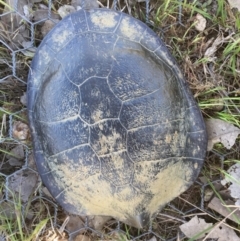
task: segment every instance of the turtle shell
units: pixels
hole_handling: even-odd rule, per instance
[[[203,163],[207,145],[205,126],[201,113],[175,61],[164,44],[154,32],[143,23],[126,14],[108,9],[95,9],[91,10],[81,10],[66,17],[44,38],[36,53],[32,62],[28,80],[28,107],[29,121],[32,134],[35,160],[42,180],[58,203],[69,213],[83,215],[108,215],[136,227],[143,227],[162,208],[170,201],[186,190],[196,180]]]

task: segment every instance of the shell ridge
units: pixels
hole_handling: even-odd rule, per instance
[[[159,91],[161,88],[159,88],[157,89],[152,91],[148,93],[138,96],[133,97],[133,98],[123,100],[122,102],[124,103],[129,102],[133,100],[135,100],[139,98],[145,97],[149,95],[153,94]]]
[[[116,121],[114,120],[119,120],[119,118],[104,118],[91,124],[90,122],[89,126],[93,126],[97,124],[103,123],[107,120],[111,120]]]
[[[81,144],[68,149],[66,149],[60,152],[53,154],[55,155],[50,155],[49,158],[53,158],[57,156],[65,153],[72,150],[76,149],[80,147],[89,146],[89,143],[83,143],[85,144]]]
[[[84,80],[81,84],[77,85],[79,88],[83,85],[90,80],[94,78],[105,79],[107,80],[107,77],[103,77],[95,75],[91,76]]]
[[[72,81],[71,80],[68,75],[67,72],[66,72],[62,62],[55,57],[55,62],[58,62],[60,65],[62,69],[62,70],[64,73],[66,77],[69,82],[77,87],[78,87],[78,85]]]

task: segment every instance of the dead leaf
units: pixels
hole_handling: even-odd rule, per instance
[[[37,10],[32,12],[32,20],[33,22],[37,22],[48,18],[48,9],[37,9]],[[56,20],[59,19],[59,15],[53,12],[51,12],[51,19],[55,21],[56,18]]]
[[[39,238],[39,241],[68,241],[68,237],[67,239],[66,234],[65,232],[61,233],[60,233],[58,229],[50,229],[52,230],[47,230],[47,231],[43,236]]]
[[[197,31],[202,32],[205,30],[207,21],[202,15],[198,13],[195,17],[195,25],[194,25]]]
[[[66,226],[66,230],[70,233],[73,233],[77,231],[78,230],[79,230],[84,227],[84,223],[80,217],[80,216],[73,215],[69,215],[69,220]]]
[[[215,197],[209,202],[208,207],[225,217],[226,217],[231,220],[237,223],[239,223],[238,220],[240,220],[240,211],[237,211],[233,214],[229,216],[230,213],[236,208],[223,206],[223,205],[219,198]],[[225,201],[225,204],[227,205],[234,204],[230,202],[232,201]]]
[[[156,237],[154,235],[152,238],[147,241],[157,241]]]
[[[30,135],[30,131],[28,125],[27,125],[24,123],[19,121],[15,121],[13,124],[12,133],[14,138],[22,141],[27,140]]]
[[[238,0],[228,0],[229,4],[231,7],[232,8],[237,8],[240,12],[240,1]]]
[[[204,52],[204,57],[210,62],[215,60],[216,58],[216,52],[219,47],[224,43],[229,41],[232,37],[233,34],[234,36],[234,33],[232,33],[225,37],[224,36],[222,33],[219,33],[219,34],[216,39],[215,39],[210,47],[206,49],[205,54]]]
[[[25,106],[27,106],[27,95],[25,91],[22,96],[20,98],[20,102]]]
[[[206,223],[204,219],[199,218],[196,216],[195,216],[188,222],[183,224],[179,227],[182,232],[189,238],[196,236],[197,239],[206,237],[205,236],[205,232],[202,231],[207,230],[209,229],[213,226],[212,223]]]
[[[14,203],[5,201],[6,202],[1,202],[0,207],[0,213],[1,217],[7,218],[7,220],[16,220],[17,216],[16,205]],[[25,209],[23,213],[22,211],[22,214],[26,219],[31,220],[32,220],[33,217],[35,217],[36,213],[35,214],[31,208],[27,209]],[[1,225],[0,227],[1,229]],[[0,240],[1,241],[1,238]]]
[[[38,181],[38,175],[32,171],[28,169],[23,170],[25,169],[15,172],[15,173],[9,177],[9,189],[11,190],[10,194],[12,195],[12,194],[18,197],[19,196],[20,196],[22,201],[25,202],[27,202],[30,196],[34,191]]]
[[[212,223],[206,223],[204,219],[199,218],[195,215],[189,222],[185,223],[180,226],[181,231],[189,238],[194,238],[194,240],[198,240],[202,237],[202,240],[207,240],[209,239],[221,241],[240,241],[240,239],[233,230],[224,225],[224,222],[220,225],[215,225],[215,227],[214,228]]]
[[[110,220],[111,219],[113,218],[109,216],[104,216],[96,215],[94,216],[88,216],[89,222],[89,226],[94,228],[94,230],[101,231],[103,228],[106,222]]]
[[[89,237],[85,235],[80,234],[76,236],[74,240],[75,241],[91,241],[90,237]]]
[[[230,149],[234,144],[236,139],[240,133],[240,129],[229,123],[218,119],[208,119],[205,121],[208,135],[208,151],[212,150],[213,147],[215,143],[219,143],[220,142],[228,149]]]
[[[19,160],[23,159],[25,155],[24,154],[24,150],[23,145],[18,145],[12,149],[11,149],[10,153],[12,154],[9,156],[7,156],[8,158],[12,156],[13,156],[17,159]]]
[[[217,226],[213,228],[211,232],[210,231],[208,236],[207,234],[207,239],[210,239],[220,241],[240,241],[240,239],[232,229],[228,227],[223,224],[218,226]]]
[[[127,236],[126,233],[125,233],[121,230],[115,230],[109,234],[109,239],[107,240],[111,241],[115,241],[119,240],[130,241]],[[104,241],[106,240],[102,240],[100,241]]]
[[[72,13],[76,11],[74,7],[70,5],[64,5],[60,7],[59,6],[58,13],[61,17],[62,18],[63,18]]]
[[[208,187],[204,189],[204,201],[206,202],[210,201],[210,200],[214,194],[214,191],[209,187]]]
[[[0,213],[1,217],[4,217],[8,219],[8,220],[12,220],[17,218],[16,215],[14,203],[10,202],[8,202],[4,201],[6,202],[1,202],[0,209]]]
[[[8,161],[11,166],[22,166],[24,164],[23,160],[25,156],[24,149],[22,145],[17,145],[17,146],[13,148],[10,152],[10,155],[7,155]]]
[[[23,47],[25,48],[21,50],[21,54],[22,52],[25,56],[33,58],[34,55],[36,51],[36,47],[34,47],[32,46],[32,42],[30,41],[23,41],[22,43],[22,47]],[[21,97],[22,99],[22,100],[21,99],[19,100],[23,103],[22,104],[26,106],[27,106],[27,101],[27,99],[25,96],[26,100],[25,100]],[[26,101],[25,103],[21,101]]]
[[[236,200],[235,205],[240,206],[240,163],[237,163],[229,168],[227,172],[228,172],[229,175],[227,176],[221,181],[222,185],[226,185],[227,183],[231,183],[228,189],[230,190],[230,193],[233,198],[237,199],[237,202]]]
[[[28,155],[28,163],[27,163],[29,168],[31,168],[33,170],[37,171],[36,163],[33,156],[33,153],[32,153]]]
[[[71,4],[74,8],[78,10],[80,8],[90,9],[99,8],[99,1],[95,0],[87,0],[89,1],[81,0],[72,0]]]
[[[48,32],[61,20],[55,20],[54,22],[50,20],[46,20],[41,28],[41,32],[44,38],[47,34],[48,34]]]

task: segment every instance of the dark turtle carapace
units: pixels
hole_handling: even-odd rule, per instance
[[[126,14],[108,9],[94,9],[90,10],[81,10],[66,17],[44,38],[33,59],[28,81],[28,110],[36,163],[43,182],[56,200],[65,210],[73,214],[86,215],[107,215],[139,228],[144,226],[161,208],[188,188],[196,179],[204,161],[207,140],[204,122],[200,111],[192,95],[178,66],[164,44],[153,31],[143,23]]]

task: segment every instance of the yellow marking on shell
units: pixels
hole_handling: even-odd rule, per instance
[[[194,168],[197,169],[198,169],[198,163],[196,163],[198,162],[194,163]]]
[[[151,35],[147,32],[147,41],[149,42],[148,45],[154,46],[158,46],[159,45],[158,41],[158,37],[157,39],[156,37]]]
[[[87,176],[83,175],[90,170],[85,170],[77,167],[74,171],[69,168],[72,165],[59,165],[56,173],[61,175],[64,179],[55,179],[57,183],[57,186],[61,187],[64,180],[66,186],[68,186],[61,195],[61,198],[65,204],[71,203],[79,212],[80,215],[82,211],[86,211],[85,215],[110,215],[120,220],[124,220],[127,219],[126,214],[135,215],[134,210],[135,206],[140,204],[142,202],[144,195],[133,195],[133,194],[129,186],[127,186],[116,193],[116,195],[112,194],[112,188],[110,182],[102,177],[100,173],[96,173],[95,175]],[[127,196],[132,198],[129,199],[129,203],[127,206],[125,200],[122,199]],[[75,173],[79,173],[76,176]],[[66,162],[70,160],[66,160]]]
[[[111,158],[112,162],[111,163],[114,168],[115,169],[124,171],[124,166],[125,162],[124,158],[121,158],[123,157],[118,154],[120,153],[112,153],[109,155],[113,158]]]
[[[175,132],[172,137],[172,144],[171,142],[172,153],[177,153],[179,146],[184,147],[186,139],[186,136],[182,133],[180,133],[176,131]]]
[[[194,156],[198,154],[199,152],[199,150],[196,146],[192,151],[192,156]]]
[[[135,25],[133,28],[133,23],[132,23],[130,18],[127,18],[123,19],[121,23],[119,28],[120,30],[122,35],[129,38],[130,39],[135,39],[136,36],[139,36],[139,33],[143,32],[145,30],[139,25]]]
[[[169,134],[168,133],[165,137],[165,142],[169,144],[170,144],[172,140],[172,136]]]
[[[118,188],[116,187],[114,192],[110,180],[104,179],[98,167],[93,174],[92,172],[93,166],[75,165],[74,164],[73,160],[68,159],[62,164],[57,163],[57,158],[49,163],[50,168],[55,171],[55,176],[56,185],[61,188],[65,188],[63,193],[61,194],[61,198],[66,204],[71,203],[80,212],[86,212],[85,215],[110,215],[122,221],[127,220],[129,216],[136,216],[136,212],[135,208],[140,205],[146,206],[149,213],[153,214],[186,189],[186,184],[188,185],[194,170],[192,167],[196,168],[197,164],[192,165],[188,163],[184,163],[180,160],[173,164],[170,163],[163,168],[160,172],[155,175],[152,172],[153,164],[157,161],[146,161],[143,165],[143,161],[141,164],[142,168],[139,173],[139,178],[142,183],[147,183],[148,192],[153,194],[153,198],[151,199],[150,203],[146,203],[146,194],[135,190],[128,185]],[[116,157],[114,161],[116,168],[122,169],[123,161]],[[63,177],[57,179],[58,176]]]
[[[153,214],[163,207],[174,198],[186,190],[186,184],[191,184],[187,182],[189,182],[193,171],[189,165],[185,165],[180,159],[178,162],[172,165],[170,165],[165,169],[160,171],[156,176],[156,177],[151,184],[150,192],[155,193],[155,194],[149,205],[149,209],[148,211],[152,214]],[[146,169],[142,174],[143,177],[146,171]]]
[[[52,36],[52,40],[59,45],[61,45],[65,43],[69,36],[70,34],[71,36],[72,32],[68,30],[64,30],[60,33],[58,32],[53,34]]]
[[[39,84],[41,79],[40,79],[36,77],[37,75],[36,76],[37,73],[33,70],[31,81],[34,83],[31,85],[38,86],[38,84]]]
[[[93,24],[101,29],[110,28],[112,28],[117,25],[118,22],[116,21],[115,16],[117,16],[117,14],[113,12],[108,12],[108,16],[106,18],[105,13],[106,12],[100,13],[102,12],[96,12],[95,14],[90,16],[90,19]]]
[[[113,132],[112,133],[108,135],[104,135],[100,133],[99,134],[99,140],[97,144],[98,145],[102,148],[98,154],[100,155],[104,155],[104,154],[113,152],[116,149],[113,147],[117,145],[117,149],[120,150],[124,148],[123,143],[118,141],[119,140],[123,139],[122,138],[121,134],[113,130]],[[101,130],[101,125],[99,127]]]
[[[94,122],[98,122],[98,121],[102,120],[103,116],[103,111],[99,110],[95,110],[92,115],[92,117],[94,121]]]
[[[39,64],[41,67],[42,63],[45,64],[49,62],[52,58],[52,55],[51,57],[50,52],[48,52],[45,50],[40,49],[39,54],[40,55],[39,58]]]

